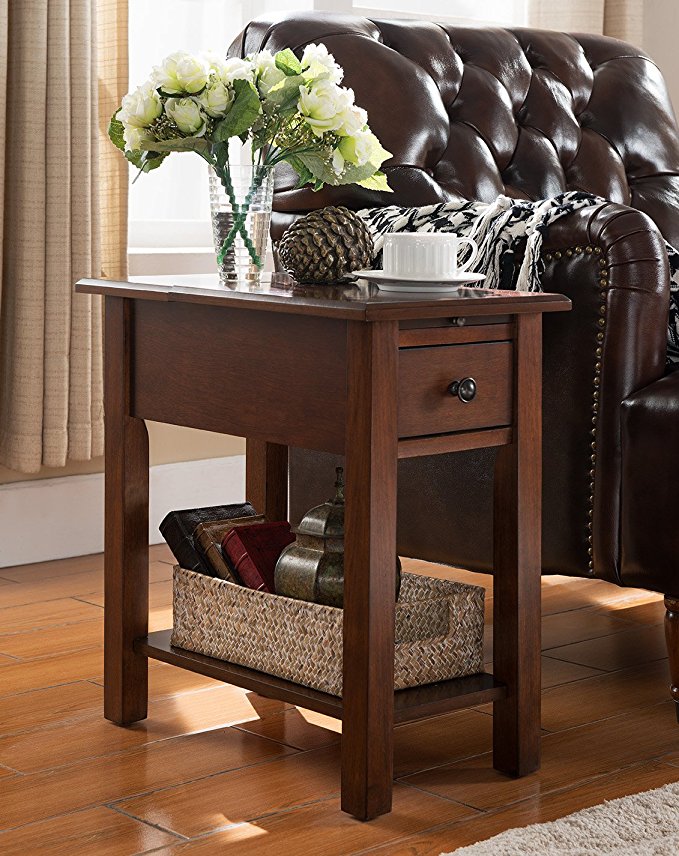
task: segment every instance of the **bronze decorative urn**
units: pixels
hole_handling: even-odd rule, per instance
[[[326,502],[309,510],[295,531],[296,541],[284,548],[278,560],[275,570],[275,594],[341,608],[343,607],[344,561],[344,492],[343,469],[339,466],[336,470],[335,496]],[[399,593],[401,566],[397,556],[396,561],[396,598]]]

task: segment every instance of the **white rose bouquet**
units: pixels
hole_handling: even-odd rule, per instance
[[[273,54],[265,50],[247,57],[223,59],[212,55],[200,57],[181,51],[173,53],[154,69],[150,80],[124,97],[109,126],[109,138],[142,173],[154,170],[173,152],[195,151],[215,170],[237,215],[219,253],[219,262],[240,233],[256,267],[263,267],[245,227],[250,201],[270,168],[286,160],[299,176],[298,187],[309,185],[316,190],[328,185],[355,184],[381,191],[391,190],[380,167],[390,155],[369,128],[366,111],[355,104],[353,90],[340,86],[344,72],[323,44],[306,46],[300,61],[290,48]],[[242,204],[236,203],[230,174],[229,141],[235,138],[250,144],[253,172],[252,185]]]

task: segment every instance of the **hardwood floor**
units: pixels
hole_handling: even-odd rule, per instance
[[[155,662],[149,669],[149,719],[122,730],[102,718],[102,558],[90,556],[0,571],[0,849],[4,856],[39,853],[100,856],[134,854],[285,854],[434,856],[516,826],[553,819],[599,802],[679,780],[679,730],[668,696],[661,598],[646,592],[619,589],[603,583],[555,577],[543,580],[543,764],[540,773],[513,780],[493,771],[490,754],[492,724],[489,705],[396,728],[394,812],[364,825],[339,812],[339,722]],[[171,624],[171,556],[164,546],[151,549],[150,625],[154,631]],[[406,569],[487,585],[488,621],[492,615],[492,582],[485,577],[406,559]],[[487,658],[491,658],[492,628],[487,633]]]

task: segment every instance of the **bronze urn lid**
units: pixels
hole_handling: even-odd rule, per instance
[[[343,467],[336,467],[335,497],[308,511],[295,531],[296,541],[284,548],[278,560],[275,570],[275,590],[278,595],[305,600],[339,608],[343,607],[344,565],[344,511],[345,507]],[[396,557],[396,596],[400,587],[400,562]]]
[[[344,533],[344,490],[343,467],[336,467],[335,496],[322,504],[311,509],[306,513],[295,532],[296,534],[323,539],[343,539]]]

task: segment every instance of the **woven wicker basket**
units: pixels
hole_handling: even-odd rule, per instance
[[[342,694],[342,609],[256,591],[216,578],[175,567],[173,590],[174,623],[172,645],[264,672],[338,696]],[[400,689],[478,673],[483,665],[484,590],[479,587],[404,573],[396,613],[395,688]]]

